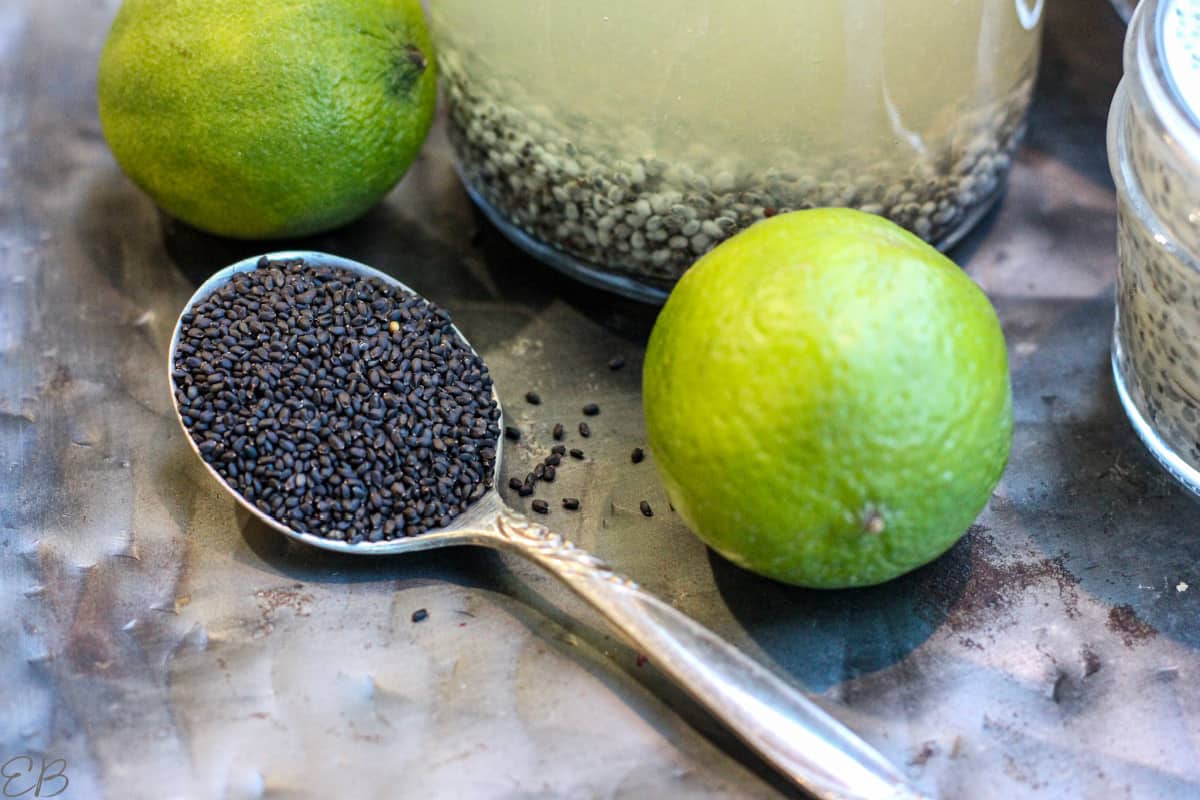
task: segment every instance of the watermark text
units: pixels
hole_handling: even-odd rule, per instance
[[[19,755],[10,758],[0,766],[0,798],[51,798],[61,796],[70,783],[66,775],[67,763],[63,758],[49,759],[45,756]]]

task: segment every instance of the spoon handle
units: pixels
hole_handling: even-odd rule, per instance
[[[612,625],[650,659],[660,671],[672,679],[772,765],[820,800],[917,800],[926,797],[895,770],[883,756],[804,696],[802,692],[692,619],[638,587],[597,558],[539,524],[505,508],[494,523],[502,543],[544,567],[604,615]]]

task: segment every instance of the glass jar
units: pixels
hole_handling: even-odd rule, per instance
[[[1124,55],[1125,73],[1114,98],[1109,117],[1108,140],[1110,166],[1117,189],[1119,264],[1117,278],[1117,312],[1112,349],[1114,377],[1121,401],[1138,434],[1163,466],[1193,492],[1200,493],[1200,120],[1200,0],[1142,0],[1134,14],[1127,34]]]
[[[981,217],[1000,192],[1023,127],[1037,69],[1043,0],[652,0],[428,0],[458,170],[475,201],[508,236],[535,255],[590,282],[657,301],[701,253],[758,219],[788,210],[821,206],[850,206],[885,215],[940,247],[948,247]]]

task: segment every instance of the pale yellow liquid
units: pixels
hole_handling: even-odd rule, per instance
[[[801,160],[846,158],[848,167],[859,157],[906,160],[918,153],[930,158],[976,128],[986,133],[988,112],[1024,86],[1026,94],[1036,68],[1040,29],[1038,0],[478,0],[428,0],[432,22],[449,69],[461,69],[472,80],[487,81],[490,96],[575,129],[581,138],[603,140],[634,153],[647,150],[664,159],[685,159],[698,148],[739,155],[741,160],[777,161],[780,150],[801,153]]]

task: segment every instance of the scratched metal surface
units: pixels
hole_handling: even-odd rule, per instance
[[[588,797],[776,797],[788,791],[551,580],[509,557],[464,549],[371,562],[298,549],[236,512],[192,459],[171,416],[163,360],[174,314],[205,274],[263,246],[212,239],[167,220],[115,168],[95,121],[93,68],[116,1],[6,0],[0,4],[0,760],[25,753],[67,760],[65,798]],[[550,496],[580,495],[586,511],[551,521],[660,595],[806,686],[924,785],[948,798],[1190,798],[1200,795],[1200,509],[1152,468],[1120,414],[1107,369],[1114,259],[1114,202],[1103,150],[1103,120],[1119,71],[1120,25],[1099,0],[1050,2],[1044,69],[1031,132],[1003,207],[957,254],[997,302],[1011,346],[1018,422],[1013,460],[996,497],[969,536],[941,561],[880,589],[819,594],[765,582],[715,559],[670,514],[648,464],[628,465],[627,452],[642,441],[637,369],[654,312],[574,285],[526,259],[479,222],[453,177],[442,132],[436,130],[418,166],[385,204],[348,229],[295,244],[330,250],[386,269],[448,307],[491,365],[511,416],[528,434],[508,457],[517,475],[547,448],[551,422],[572,423],[585,400],[603,405],[585,464],[568,464]],[[546,400],[537,410],[518,401],[532,387]],[[616,353],[631,363],[617,374],[603,366]],[[642,498],[657,510],[652,520],[636,512]]]

